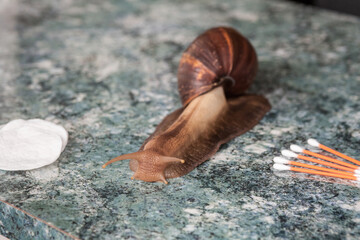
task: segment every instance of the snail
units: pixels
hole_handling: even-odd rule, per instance
[[[233,28],[225,27],[218,27],[207,30],[195,39],[184,52],[180,61],[178,69],[178,87],[183,107],[167,115],[157,127],[152,135],[148,137],[137,152],[121,155],[107,162],[103,167],[120,160],[130,159],[129,167],[135,174],[130,178],[149,182],[161,181],[167,184],[167,179],[183,176],[214,155],[222,144],[244,133],[256,125],[271,108],[267,99],[262,96],[243,93],[248,89],[256,74],[258,63],[256,53],[249,41]]]

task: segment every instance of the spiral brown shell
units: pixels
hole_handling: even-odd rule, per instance
[[[178,87],[182,102],[184,106],[188,104],[194,98],[211,90],[220,84],[225,79],[235,80],[230,84],[224,83],[225,93],[227,97],[237,96],[244,92],[251,84],[256,74],[258,62],[255,50],[248,40],[233,28],[225,27],[216,27],[208,30],[195,39],[185,51],[181,58],[178,70]]]

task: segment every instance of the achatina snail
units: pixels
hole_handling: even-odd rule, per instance
[[[150,182],[161,181],[167,184],[166,179],[183,176],[214,155],[222,144],[244,133],[256,125],[271,108],[270,104],[263,96],[244,94],[254,79],[258,66],[256,53],[249,41],[234,29],[227,27],[216,27],[208,30],[195,39],[185,51],[180,61],[178,72],[178,85],[183,107],[166,116],[153,133],[143,144],[137,152],[121,155],[104,164],[103,168],[116,161],[130,159],[130,168],[135,174],[130,178]]]

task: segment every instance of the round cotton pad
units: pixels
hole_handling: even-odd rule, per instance
[[[62,147],[62,140],[58,135],[46,133],[46,132],[38,128],[29,126],[23,126],[5,131],[1,128],[0,135],[0,169],[13,171],[20,170],[29,170],[38,168],[53,163],[60,155]]]
[[[52,132],[59,135],[61,138],[63,143],[62,146],[62,151],[64,150],[66,145],[67,145],[68,139],[68,133],[62,126],[55,124],[51,122],[40,119],[32,119],[27,121],[26,121],[25,125],[29,126],[36,127],[40,128],[50,133],[51,132]]]
[[[8,123],[2,126],[1,131],[5,131],[14,129],[24,126],[24,125],[26,122],[26,120],[20,119],[15,119],[17,120],[13,120]]]
[[[61,150],[63,151],[68,141],[68,134],[66,130],[61,126],[48,121],[47,121],[40,119],[31,119],[29,120],[17,119],[12,121],[11,121],[3,127],[0,131],[6,131],[15,129],[19,128],[23,126],[29,126],[38,128],[44,130],[46,133],[51,134],[55,134],[59,136],[61,138],[62,142],[62,146]]]

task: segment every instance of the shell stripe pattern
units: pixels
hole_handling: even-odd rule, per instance
[[[179,65],[178,74],[178,87],[183,105],[185,106],[192,100],[198,96],[207,92],[214,88],[216,83],[223,77],[229,76],[235,80],[236,84],[230,88],[225,88],[226,97],[233,97],[242,94],[250,85],[254,77],[257,70],[257,60],[255,51],[249,41],[234,29],[225,27],[219,27],[207,31],[194,40],[185,51]]]

